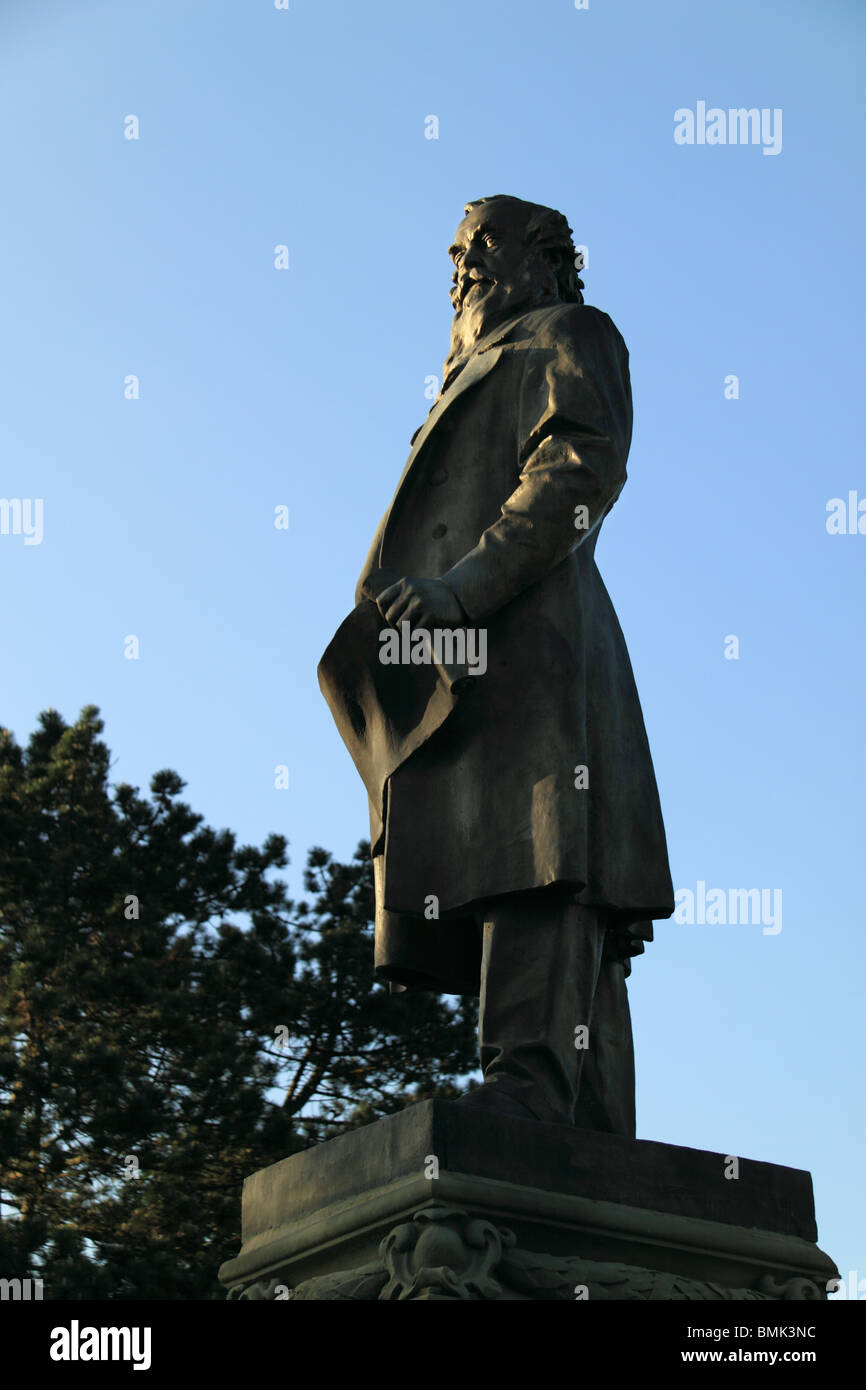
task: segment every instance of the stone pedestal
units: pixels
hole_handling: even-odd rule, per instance
[[[243,1249],[219,1271],[230,1298],[344,1300],[434,1299],[461,1300],[740,1300],[823,1299],[837,1267],[818,1247],[810,1174],[803,1171],[748,1159],[523,1120],[474,1113],[457,1102],[428,1101],[261,1170],[243,1185]]]

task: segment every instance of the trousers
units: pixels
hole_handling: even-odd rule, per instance
[[[481,987],[479,1013],[479,1057],[485,1085],[493,1085],[525,1104],[538,1119],[635,1138],[635,1082],[633,1040],[624,962],[613,950],[604,909],[542,899],[533,893],[494,900],[482,906],[474,918],[481,937]]]

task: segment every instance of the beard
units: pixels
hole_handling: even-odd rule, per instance
[[[555,273],[546,258],[536,256],[526,260],[517,275],[509,280],[484,283],[478,289],[470,290],[461,303],[458,299],[451,327],[449,353],[443,368],[443,391],[448,380],[465,365],[480,339],[509,318],[559,300],[558,284]]]

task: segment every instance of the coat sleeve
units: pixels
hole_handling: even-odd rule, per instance
[[[624,486],[632,420],[628,354],[620,334],[606,314],[589,306],[567,305],[548,319],[527,350],[517,410],[519,486],[501,505],[501,516],[482,534],[474,548],[442,576],[473,621],[486,620],[530,585],[537,582],[596,530]]]

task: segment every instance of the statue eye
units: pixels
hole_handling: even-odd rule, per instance
[[[492,235],[486,234],[484,238],[484,244],[489,249],[496,249],[496,240]]]

